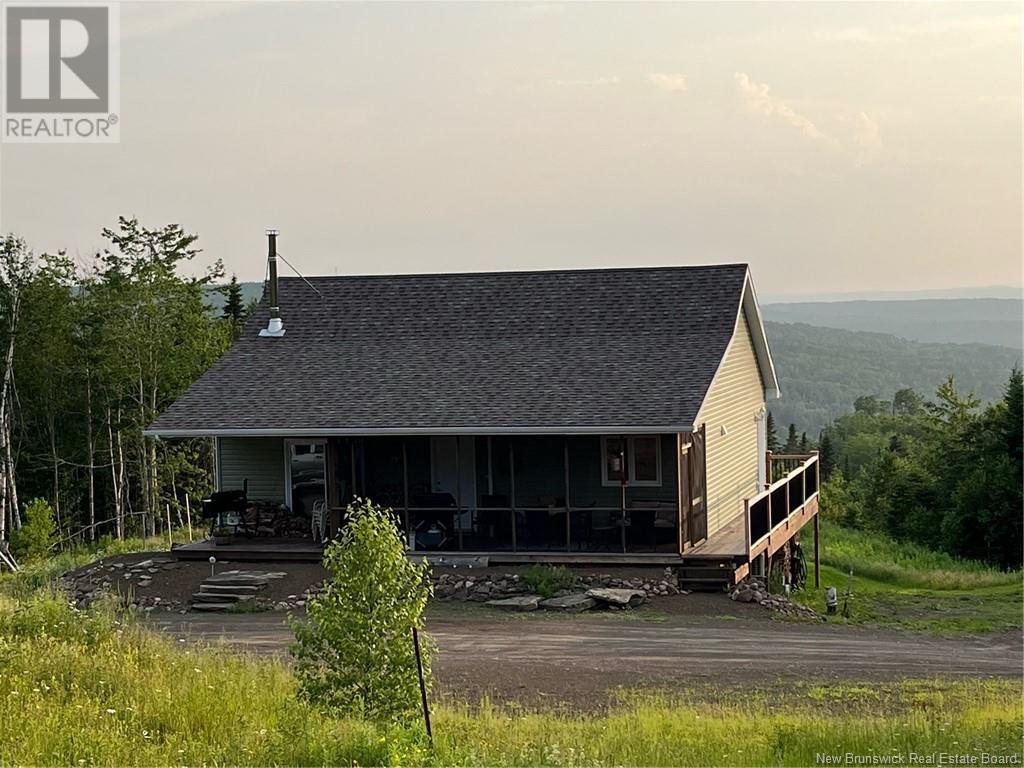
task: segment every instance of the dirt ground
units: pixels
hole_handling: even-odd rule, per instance
[[[200,583],[211,574],[211,566],[208,562],[194,561],[176,561],[162,564],[155,573],[149,574],[152,583],[146,587],[141,587],[116,572],[112,581],[123,594],[130,588],[138,595],[158,596],[164,604],[189,605],[193,594],[198,592]],[[236,562],[219,559],[213,567],[216,573],[237,569],[285,572],[286,577],[271,580],[266,588],[259,593],[259,597],[277,601],[284,600],[291,596],[302,596],[303,591],[326,578],[327,572],[320,564],[288,562],[260,563]],[[167,550],[111,557],[67,573],[65,577],[78,579],[108,575],[107,567],[122,562],[126,568],[152,558],[171,559]],[[97,565],[104,570],[96,570]]]

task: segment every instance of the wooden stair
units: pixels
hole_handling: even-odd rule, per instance
[[[738,563],[734,556],[694,556],[688,557],[684,555],[682,565],[675,568],[680,588],[696,591],[721,591],[729,588],[735,584],[738,570],[742,564]]]

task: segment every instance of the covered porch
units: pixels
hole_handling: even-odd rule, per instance
[[[341,528],[344,510],[354,497],[366,498],[395,510],[412,552],[522,554],[588,553],[593,555],[656,554],[677,556],[691,544],[691,532],[706,538],[703,464],[700,460],[702,433],[623,435],[476,435],[340,437],[325,438],[327,503],[333,532]]]

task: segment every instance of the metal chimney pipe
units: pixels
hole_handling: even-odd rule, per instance
[[[277,237],[279,233],[277,229],[266,229],[268,241],[269,291],[270,315],[268,326],[260,331],[260,337],[276,337],[283,336],[285,331],[280,315],[278,292],[277,256]]]

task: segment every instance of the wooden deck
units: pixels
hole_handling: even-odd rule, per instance
[[[698,558],[719,559],[732,557],[736,558],[741,557],[746,560],[747,554],[745,518],[741,513],[704,541],[687,550],[683,554],[683,558]]]
[[[680,565],[684,559],[675,553],[631,553],[534,551],[530,552],[418,551],[409,554],[414,557],[445,558],[456,560],[481,560],[493,565],[507,565],[541,563],[572,565],[596,565],[621,566],[626,565],[651,566]],[[219,560],[242,561],[276,561],[319,562],[324,549],[310,539],[286,540],[261,539],[241,540],[229,545],[219,545],[210,539],[173,547],[170,553],[180,560],[206,560],[212,555]]]
[[[310,538],[284,539],[254,538],[252,539],[240,539],[230,544],[217,544],[214,540],[210,539],[172,547],[171,553],[177,560],[208,560],[211,555],[219,560],[255,562],[268,561],[318,562],[322,559],[323,546],[317,544]]]

